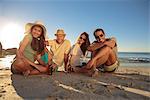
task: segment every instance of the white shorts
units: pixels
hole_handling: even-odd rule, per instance
[[[115,63],[109,66],[104,65],[104,71],[112,71],[116,69],[119,65],[119,61],[116,61]]]

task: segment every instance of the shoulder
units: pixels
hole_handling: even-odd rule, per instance
[[[20,48],[24,47],[23,48],[27,45],[31,43],[32,39],[32,35],[26,34],[25,35],[23,39],[20,43],[19,45],[21,46],[18,48],[22,47]]]
[[[98,43],[99,42],[95,41],[91,43],[90,46],[94,46],[93,45]]]
[[[68,40],[63,41],[65,42],[65,44],[71,45],[70,41]]]
[[[111,40],[112,40],[116,41],[116,37],[111,37],[106,39]]]
[[[72,48],[79,47],[79,44],[75,43],[76,44],[72,45]]]
[[[116,41],[117,40],[116,37],[112,37],[109,39]]]
[[[55,40],[51,40],[49,38],[48,42],[50,46],[51,45],[55,43],[57,42]]]
[[[116,38],[114,37],[109,37],[111,38],[106,38],[106,41],[110,41],[111,40],[116,42]]]
[[[115,42],[115,46],[117,46],[117,41],[116,37],[113,37],[109,38],[110,40]]]
[[[31,41],[32,39],[32,35],[31,34],[27,34],[25,35],[23,40],[27,40]]]
[[[66,39],[65,40],[66,43],[70,43],[70,41]]]
[[[25,34],[24,39],[23,37],[23,41],[32,40],[32,35],[30,34]]]
[[[25,37],[32,38],[32,35],[30,34],[25,34]]]

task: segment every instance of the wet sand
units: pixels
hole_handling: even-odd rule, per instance
[[[36,75],[25,77],[21,75],[12,75],[9,69],[0,69],[0,100],[8,100],[12,99],[10,100],[31,99],[38,99],[59,100],[109,100],[149,100],[150,98],[150,77],[149,79],[150,73],[150,68],[128,67],[119,67],[119,69],[115,72],[117,73],[99,73],[98,77],[90,77],[83,74],[74,73],[54,72],[52,76],[46,75]]]

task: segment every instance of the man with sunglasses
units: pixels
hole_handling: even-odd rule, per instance
[[[98,70],[96,69],[102,69],[104,71],[111,72],[115,71],[115,70],[118,66],[117,50],[117,45],[116,40],[113,36],[113,38],[105,38],[105,31],[104,33],[103,29],[96,29],[94,32],[94,34],[96,41],[95,41],[88,47],[88,51],[91,51],[92,52],[92,56],[90,61],[87,64],[85,68],[87,69],[91,69],[94,70],[94,73],[91,74],[94,76],[98,74]]]

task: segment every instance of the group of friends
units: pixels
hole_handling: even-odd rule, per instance
[[[52,74],[52,72],[58,71],[73,72],[80,73],[84,73],[90,76],[96,76],[98,75],[98,71],[111,72],[115,71],[117,68],[119,64],[117,56],[117,45],[116,40],[114,37],[110,38],[106,38],[105,35],[106,35],[103,29],[99,28],[95,30],[93,34],[96,40],[92,43],[90,43],[89,37],[88,33],[85,32],[81,33],[76,42],[72,47],[70,41],[66,39],[65,38],[66,35],[63,29],[58,29],[55,35],[56,39],[51,40],[46,37],[46,32],[47,34],[46,28],[41,21],[37,21],[34,23],[27,23],[25,27],[25,35],[22,41],[20,42],[19,47],[17,50],[16,55],[12,63],[11,68],[11,72],[14,74],[21,74],[26,76],[30,75],[45,74]],[[81,64],[81,58],[87,56],[87,52],[91,52],[91,57],[89,61],[87,63]]]

